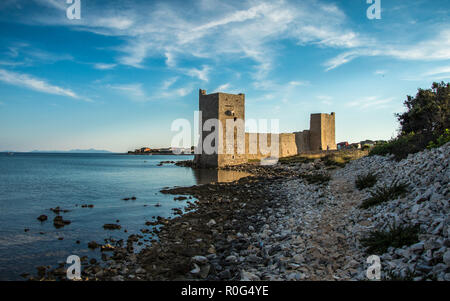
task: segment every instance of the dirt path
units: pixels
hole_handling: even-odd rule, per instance
[[[355,189],[353,180],[333,176],[325,190],[321,188],[328,200],[323,202],[323,204],[318,203],[315,210],[307,212],[303,218],[308,221],[311,231],[310,238],[305,241],[306,250],[305,254],[306,262],[310,268],[309,270],[310,274],[309,280],[347,280],[352,278],[357,271],[357,267],[364,264],[355,253],[356,243],[349,233],[349,223],[347,215],[352,208],[357,205],[362,197],[361,193]]]

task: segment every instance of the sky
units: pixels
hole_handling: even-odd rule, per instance
[[[394,113],[404,111],[403,103],[407,95],[415,95],[418,88],[430,88],[433,81],[448,81],[450,77],[450,7],[447,0],[381,0],[381,19],[369,19],[366,12],[370,5],[366,0],[331,1],[327,0],[257,1],[242,0],[152,1],[81,0],[81,19],[67,19],[67,0],[1,0],[0,5],[0,151],[64,150],[93,148],[121,152],[144,146],[167,147],[176,133],[171,130],[172,121],[182,118],[194,121],[194,111],[198,109],[198,89],[205,89],[209,92],[246,93],[246,119],[279,119],[280,132],[291,132],[309,129],[309,114],[336,112],[336,142],[347,141],[354,142],[366,139],[388,139],[396,135],[398,127]]]

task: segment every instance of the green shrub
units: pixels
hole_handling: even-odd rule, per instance
[[[363,209],[366,209],[373,206],[395,199],[400,196],[407,192],[408,185],[403,183],[398,184],[398,181],[394,181],[391,185],[385,185],[377,188],[373,191],[370,192],[371,196],[363,201],[360,207]]]
[[[387,252],[388,247],[400,248],[404,246],[408,246],[418,242],[419,241],[418,236],[420,228],[418,225],[414,226],[407,226],[403,227],[401,226],[397,227],[395,224],[392,226],[388,228],[390,229],[383,231],[375,231],[371,233],[366,237],[361,240],[362,246],[367,247],[366,254],[376,254],[380,255]]]
[[[300,174],[299,177],[307,181],[309,185],[310,184],[324,184],[329,182],[331,178],[329,175],[322,174],[316,173],[318,174]]]
[[[333,154],[327,155],[322,158],[322,160],[326,166],[332,166],[341,167],[345,167],[346,164],[351,161],[352,157],[347,155],[343,155],[343,153],[337,153]]]
[[[395,114],[400,124],[401,133],[395,138],[384,144],[378,144],[371,150],[369,155],[382,155],[393,154],[396,160],[400,160],[404,158],[409,154],[418,152],[428,148],[438,147],[450,141],[450,134],[448,130],[450,127],[450,83],[438,83],[434,82],[431,89],[419,89],[415,97],[408,96],[404,104],[406,108],[404,113]]]
[[[432,139],[429,134],[416,134],[413,132],[401,135],[396,138],[390,140],[389,142],[377,145],[370,150],[369,156],[378,155],[384,156],[390,154],[394,154],[394,159],[399,160],[406,158],[410,153],[416,153],[425,149],[428,144]]]
[[[309,158],[305,156],[298,156],[299,155],[295,156],[285,157],[279,158],[279,163],[282,164],[288,164],[305,163],[309,163],[314,162],[315,159],[313,158]]]
[[[356,187],[360,190],[367,188],[371,188],[372,187],[376,184],[377,180],[377,175],[372,173],[369,173],[365,175],[360,175],[356,177],[355,183]]]
[[[449,129],[445,129],[444,133],[437,138],[436,141],[437,142],[431,141],[430,141],[427,147],[429,149],[436,148],[444,145],[449,142],[450,142],[450,131]]]

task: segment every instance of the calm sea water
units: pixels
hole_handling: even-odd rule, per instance
[[[192,159],[192,156],[141,156],[110,154],[46,154],[36,153],[7,155],[0,154],[0,280],[19,280],[21,273],[28,272],[34,273],[39,265],[55,265],[59,262],[64,262],[70,254],[99,258],[100,251],[92,251],[87,248],[87,242],[94,240],[102,244],[104,238],[126,239],[131,234],[145,228],[144,223],[154,216],[172,216],[172,208],[183,208],[186,202],[174,201],[174,196],[164,195],[159,192],[163,187],[187,186],[225,179],[229,180],[238,178],[243,175],[231,173],[218,174],[213,171],[198,171],[173,165],[157,166],[160,161]],[[57,206],[71,211],[63,214],[64,219],[70,220],[71,224],[59,229],[54,228],[52,221],[55,215],[49,209]],[[120,219],[121,230],[104,230],[102,226],[106,223],[115,223]],[[43,213],[50,218],[41,224],[36,218]],[[93,204],[95,208],[81,208],[81,204]],[[123,198],[137,196],[135,201],[124,201]],[[158,202],[161,206],[155,207]],[[58,240],[59,236],[65,239]],[[75,244],[78,239],[81,243]]]

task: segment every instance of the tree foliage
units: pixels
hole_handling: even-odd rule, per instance
[[[407,99],[404,103],[408,111],[400,114],[396,114],[397,118],[400,123],[402,133],[407,134],[413,132],[417,134],[424,134],[428,136],[434,136],[442,134],[444,130],[450,127],[450,83],[445,84],[444,82],[439,83],[433,82],[431,89],[419,89],[415,97],[407,96]]]
[[[386,143],[377,145],[370,151],[369,155],[382,155],[393,154],[396,160],[400,160],[407,157],[409,154],[418,152],[428,148],[438,147],[450,141],[449,131],[450,125],[450,83],[445,84],[444,82],[438,83],[434,82],[431,89],[419,89],[415,97],[408,96],[404,104],[407,110],[403,113],[395,114],[401,126],[399,135]]]

